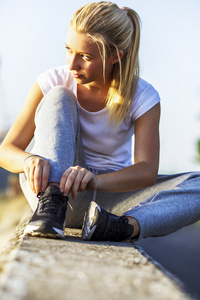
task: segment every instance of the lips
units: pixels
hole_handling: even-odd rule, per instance
[[[83,75],[81,74],[80,74],[72,72],[74,78],[79,78]]]

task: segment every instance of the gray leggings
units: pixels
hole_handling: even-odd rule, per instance
[[[78,193],[78,197],[75,201],[69,196],[66,220],[66,227],[80,228],[82,226],[84,214],[90,202],[94,199],[100,206],[108,211],[118,215],[125,215],[134,217],[139,222],[140,228],[140,234],[138,239],[145,238],[152,236],[159,236],[166,235],[195,222],[200,219],[200,172],[172,175],[159,175],[156,184],[153,186],[134,191],[117,193],[113,192],[87,191]],[[35,119],[36,128],[35,133],[35,142],[31,153],[37,154],[45,158],[50,162],[51,168],[49,181],[59,182],[62,175],[67,168],[73,165],[78,165],[88,168],[86,166],[79,125],[79,112],[75,97],[70,90],[62,86],[52,88],[39,105],[36,112]],[[36,196],[32,191],[23,172],[20,176],[20,181],[22,189],[33,211],[36,209],[38,200]],[[106,171],[101,171],[94,169],[95,174],[102,174]],[[109,169],[107,172],[113,171]]]

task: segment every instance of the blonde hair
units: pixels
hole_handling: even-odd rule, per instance
[[[97,44],[99,48],[103,63],[104,70],[105,72],[106,56],[117,53],[120,62],[113,64],[112,79],[106,100],[106,104],[109,109],[110,116],[109,120],[117,126],[118,128],[123,120],[132,102],[136,91],[139,75],[139,61],[138,57],[140,38],[140,22],[139,17],[135,11],[127,7],[119,8],[115,3],[104,1],[97,2],[89,3],[79,9],[73,16],[71,20],[70,25],[74,30],[80,33],[85,33],[90,36]],[[123,56],[120,60],[119,50],[123,50]]]

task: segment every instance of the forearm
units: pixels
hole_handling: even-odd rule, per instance
[[[23,172],[23,161],[30,153],[25,152],[25,150],[31,141],[34,135],[35,125],[34,119],[36,110],[40,102],[44,96],[37,82],[32,86],[32,87],[28,95],[20,113],[14,123],[11,127],[7,135],[4,140],[0,146],[0,166],[12,172],[17,173]]]
[[[140,162],[136,164],[126,168],[110,173],[99,175],[96,176],[97,181],[96,190],[102,191],[113,192],[123,192],[142,188],[146,187],[151,186],[156,183],[157,175],[157,168],[155,168],[155,165],[145,162]]]
[[[20,173],[24,172],[23,165],[24,158],[25,159],[31,153],[26,152],[23,150],[14,145],[12,145],[2,144],[0,147],[0,167],[1,167],[11,172],[16,173]]]

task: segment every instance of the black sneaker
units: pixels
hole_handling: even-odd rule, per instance
[[[65,227],[65,220],[67,208],[67,203],[68,197],[62,195],[59,188],[53,185],[49,186],[41,196],[38,196],[38,200],[39,199],[37,208],[31,219],[25,229],[24,233],[25,235],[41,237],[54,238],[63,239],[64,235],[63,231]]]
[[[125,216],[117,216],[107,212],[94,202],[92,201],[89,206],[87,213],[85,215],[82,232],[82,237],[84,240],[107,241],[117,241],[117,242],[125,240],[131,237],[132,233],[133,233],[134,229],[132,225],[128,224],[128,218]]]

